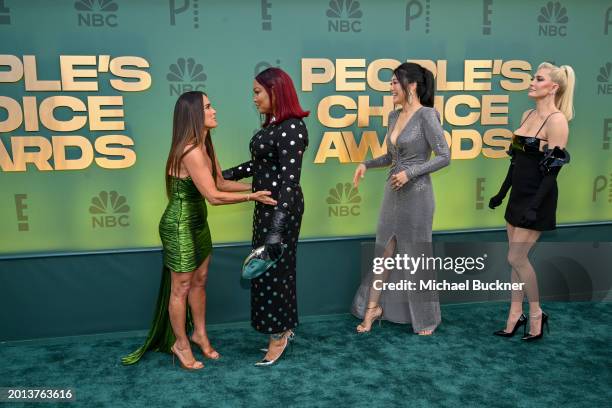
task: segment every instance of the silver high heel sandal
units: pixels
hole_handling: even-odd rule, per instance
[[[292,341],[294,340],[295,334],[293,331],[289,330],[279,334],[272,334],[270,337],[275,340],[280,340],[284,338],[286,339],[285,347],[281,353],[276,359],[272,360],[263,359],[253,365],[260,367],[265,366],[269,366],[273,365],[278,362],[278,361],[285,353],[287,346],[290,346],[291,350],[293,345]],[[266,351],[267,353],[267,348]]]

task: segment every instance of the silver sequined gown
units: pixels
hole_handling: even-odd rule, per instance
[[[368,169],[380,167],[390,167],[379,217],[376,236],[375,256],[382,256],[384,250],[395,236],[397,245],[394,254],[413,256],[431,255],[432,226],[435,204],[430,173],[446,166],[450,163],[450,153],[436,110],[429,107],[423,107],[415,112],[397,138],[395,146],[389,139],[399,115],[400,110],[392,111],[389,116],[387,138],[387,154],[364,163]],[[383,307],[383,318],[396,323],[411,323],[414,332],[435,329],[441,320],[437,291],[386,291],[380,292],[379,304]],[[390,269],[385,274],[375,275],[369,265],[353,301],[352,312],[355,316],[362,318],[370,296],[373,279],[381,279],[387,282],[413,281],[435,279],[435,271],[418,270],[414,274],[402,269]],[[409,180],[398,192],[391,188],[390,176],[405,170]],[[433,150],[435,157],[430,159]]]

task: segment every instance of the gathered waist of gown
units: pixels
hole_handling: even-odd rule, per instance
[[[389,170],[388,179],[393,175],[405,170],[406,170],[411,166],[420,165],[426,162],[426,160],[418,159],[408,159],[404,160],[399,161],[393,160]]]

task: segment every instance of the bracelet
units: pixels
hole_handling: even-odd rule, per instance
[[[246,195],[246,201],[250,201],[250,193]]]

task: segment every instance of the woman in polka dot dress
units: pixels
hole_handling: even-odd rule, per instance
[[[298,239],[304,207],[304,202],[300,181],[303,155],[308,144],[308,133],[302,119],[310,113],[301,109],[292,79],[280,68],[270,68],[261,72],[254,80],[254,103],[261,114],[265,115],[263,126],[251,139],[250,148],[252,160],[223,172],[223,177],[231,181],[253,176],[253,190],[269,190],[278,204],[274,206],[256,203],[254,211],[252,248],[264,246],[271,259],[280,259],[271,269],[251,282],[251,324],[257,331],[270,335],[267,353],[257,366],[272,365],[278,360],[294,335],[293,330],[298,324],[296,289],[296,255]]]

